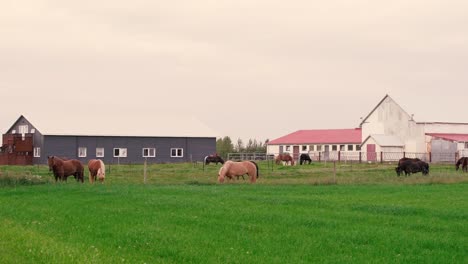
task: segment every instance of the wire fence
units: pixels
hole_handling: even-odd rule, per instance
[[[338,162],[372,163],[397,162],[402,158],[417,158],[430,163],[455,163],[460,157],[464,156],[465,152],[441,152],[433,153],[431,152],[427,153],[405,152],[363,152],[329,151],[328,152],[322,151],[313,151],[315,152],[301,153],[293,153],[291,155],[298,165],[299,163],[301,154],[308,154],[312,161],[317,162],[327,162],[334,161]],[[274,160],[281,153],[227,153],[227,160]]]

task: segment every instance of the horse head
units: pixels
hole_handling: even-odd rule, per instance
[[[224,159],[222,159],[219,155],[218,157],[218,161],[222,164],[226,163],[225,162]]]
[[[53,156],[48,156],[47,159],[48,157],[48,161],[49,171],[52,171],[53,169],[53,167],[55,163],[55,157]]]
[[[458,171],[463,159],[464,158],[460,158],[456,163],[455,165],[456,167],[456,171]]]

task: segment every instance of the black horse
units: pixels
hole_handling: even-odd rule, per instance
[[[456,170],[458,171],[461,164],[462,168],[462,171],[467,172],[468,172],[468,157],[463,157],[459,159],[455,165],[456,165]]]
[[[300,157],[300,165],[305,164],[307,162],[309,163],[307,164],[311,164],[312,161],[309,155],[310,154],[301,154]]]
[[[204,162],[205,160],[205,165],[208,165],[210,163],[216,163],[216,165],[219,163],[224,164],[225,162],[219,155],[215,154],[216,155],[210,155],[205,157]]]

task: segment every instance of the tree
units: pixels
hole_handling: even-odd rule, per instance
[[[216,150],[219,156],[226,158],[228,153],[230,153],[234,152],[234,147],[231,140],[229,136],[224,136],[226,137],[217,139],[216,144]]]

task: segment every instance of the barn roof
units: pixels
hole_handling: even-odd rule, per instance
[[[272,140],[268,142],[269,145],[288,144],[334,144],[345,143],[361,144],[361,139],[362,133],[360,128],[355,128],[353,129],[334,129],[312,130],[300,130],[279,138]]]
[[[379,107],[387,98],[389,98],[397,105],[402,109],[402,111],[406,113],[406,111],[400,106],[387,94],[380,100],[380,101],[372,110],[365,118],[363,118],[359,126],[359,127],[363,127],[362,126],[367,120]]]
[[[92,117],[85,114],[72,116],[68,115],[62,116],[58,114],[50,116],[29,114],[20,116],[15,123],[23,117],[27,120],[43,135],[87,136],[124,136],[147,137],[217,137],[216,132],[195,118],[188,116],[156,115],[148,113],[138,114],[140,115],[128,114],[103,115],[96,113]]]
[[[426,135],[442,139],[451,141],[462,142],[468,142],[468,134],[460,134],[442,133],[426,133]]]

